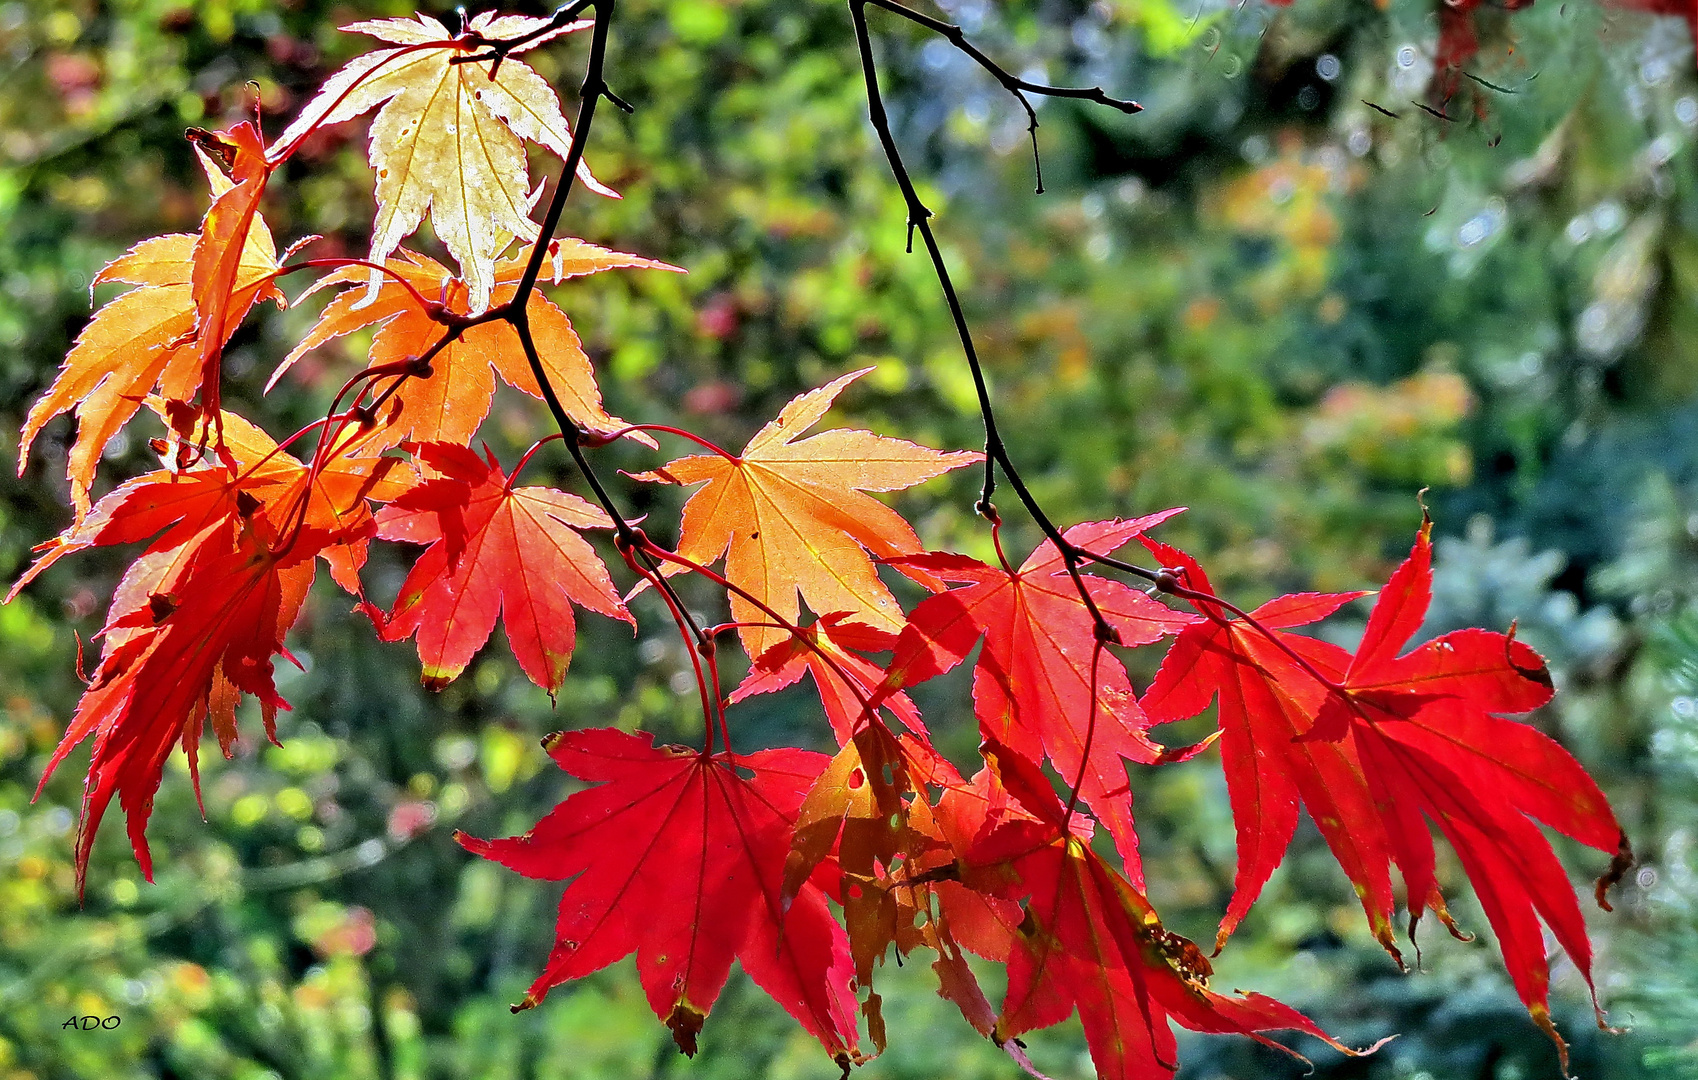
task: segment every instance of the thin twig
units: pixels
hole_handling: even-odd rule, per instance
[[[865,11],[869,3],[904,14],[941,32],[950,26],[911,12],[889,0],[848,0],[867,91],[870,119],[907,206],[910,237],[917,230],[929,256],[952,317],[973,380],[986,433],[984,483],[976,509],[983,515],[992,509],[996,467],[1000,466],[1014,491],[1044,535],[1057,547],[1068,573],[1093,621],[1095,635],[1101,640],[1119,643],[1118,635],[1099,610],[1079,572],[1080,552],[1066,540],[1028,489],[1012,461],[998,431],[984,371],[945,260],[929,222],[932,212],[921,200],[897,146],[883,104]],[[1036,93],[1037,84],[1029,84]]]

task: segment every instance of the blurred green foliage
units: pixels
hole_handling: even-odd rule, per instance
[[[1138,117],[1051,100],[1040,107],[1045,194],[1035,197],[1024,114],[958,52],[893,19],[876,25],[897,134],[939,217],[1017,461],[1052,514],[1069,521],[1192,506],[1169,530],[1236,599],[1375,584],[1409,545],[1425,486],[1441,533],[1432,630],[1509,623],[1552,659],[1563,694],[1534,721],[1573,748],[1609,790],[1645,862],[1595,928],[1601,997],[1629,1035],[1598,1034],[1571,967],[1554,977],[1581,1076],[1698,1075],[1698,86],[1686,26],[1575,0],[1491,16],[1472,83],[1446,123],[1420,111],[1437,29],[1423,0],[1300,0],[1290,8],[1164,0],[955,1],[942,10],[1012,69],[1138,97]],[[692,1064],[677,1057],[624,964],[509,1016],[551,944],[555,891],[464,855],[450,835],[520,832],[571,788],[535,745],[553,727],[619,724],[687,742],[698,728],[685,654],[649,597],[637,602],[640,636],[592,615],[558,703],[528,684],[497,642],[442,695],[424,693],[408,647],[378,645],[339,593],[318,593],[291,644],[304,670],[282,669],[282,747],[265,746],[250,722],[234,761],[203,760],[204,823],[179,755],[168,769],[151,825],[158,882],[144,884],[116,827],[97,843],[87,903],[72,899],[78,754],[32,804],[34,786],[76,700],[76,643],[97,628],[124,553],[91,552],[57,568],[0,614],[0,1077],[825,1077],[835,1071],[809,1039],[747,983],[733,980]],[[852,367],[877,366],[843,402],[842,419],[946,448],[981,438],[970,386],[927,264],[905,254],[901,202],[871,139],[845,12],[825,0],[624,0],[608,79],[636,114],[602,113],[589,158],[624,200],[573,199],[567,231],[687,267],[689,275],[611,273],[555,290],[600,367],[610,410],[737,445],[796,392]],[[327,73],[367,44],[333,28],[356,18],[411,13],[399,1],[15,0],[0,5],[0,444],[5,447],[89,312],[88,281],[137,238],[196,227],[205,199],[181,129],[241,119],[257,96],[273,134]],[[1555,1075],[1555,1054],[1522,1014],[1490,946],[1434,942],[1417,977],[1393,973],[1317,833],[1307,827],[1221,964],[1220,982],[1284,996],[1351,1043],[1405,1033],[1366,1061],[1316,1056],[1326,1075],[1511,1080]],[[1234,838],[1217,764],[1208,758],[1134,777],[1151,895],[1173,927],[1206,940],[1229,892]],[[363,252],[372,185],[358,125],[316,138],[274,186],[265,211],[280,240],[321,233],[318,253]],[[965,1027],[916,966],[881,974],[893,1041],[868,1077],[1013,1077],[1014,1065]],[[263,398],[264,377],[312,315],[258,314],[228,352],[229,402],[279,435],[315,417],[357,358],[358,342],[314,356]],[[11,579],[67,517],[63,420],[0,499],[0,574]],[[931,545],[988,555],[967,475],[902,498]],[[739,742],[823,744],[818,708],[799,691],[733,713]],[[1195,1037],[1182,1046],[1185,1076],[1296,1076],[1302,1068],[1246,1043]],[[967,761],[975,741],[961,677],[919,693],[943,748]],[[530,399],[501,396],[483,434],[509,464],[546,426]],[[1076,1021],[1033,1039],[1034,1060],[1056,1078],[1090,1072]],[[679,493],[626,484],[618,496],[669,538]],[[529,54],[556,86],[575,87],[581,44]],[[145,430],[107,451],[111,479],[147,466]],[[374,598],[392,597],[406,566],[391,554],[366,574]],[[629,445],[601,450],[608,475],[656,460]],[[115,1030],[63,1031],[70,1015],[121,1015]],[[532,466],[548,482],[573,485],[562,454]],[[1344,615],[1323,629],[1346,643],[1360,626]],[[1037,534],[1005,505],[1016,547]],[[1603,867],[1570,851],[1577,882]]]

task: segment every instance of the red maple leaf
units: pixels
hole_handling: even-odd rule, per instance
[[[1249,624],[1203,602],[1198,610],[1213,617],[1185,629],[1176,637],[1141,705],[1155,723],[1179,720],[1203,711],[1218,694],[1222,760],[1237,834],[1238,859],[1234,892],[1217,934],[1217,952],[1242,919],[1285,854],[1297,823],[1299,799],[1303,802],[1356,889],[1378,941],[1402,963],[1393,939],[1389,850],[1351,742],[1299,742],[1328,692],[1301,665]],[[1341,675],[1348,655],[1335,645],[1280,631],[1319,620],[1364,593],[1291,595],[1272,600],[1250,614],[1289,648],[1330,678]],[[1205,594],[1213,590],[1203,569],[1185,553],[1147,537],[1141,540],[1165,567],[1181,571],[1186,586]]]
[[[384,640],[397,641],[416,635],[424,684],[437,690],[458,676],[486,641],[500,617],[515,656],[527,676],[552,693],[563,683],[576,637],[572,603],[636,625],[618,597],[606,567],[577,529],[612,526],[607,514],[576,496],[542,487],[514,488],[491,454],[483,459],[467,447],[446,443],[409,444],[417,460],[440,475],[422,480],[376,515],[379,537],[430,545],[409,573],[389,615],[365,604]]]
[[[954,668],[983,636],[984,644],[975,670],[974,703],[983,734],[1036,761],[1046,754],[1064,778],[1079,779],[1080,796],[1106,825],[1130,867],[1136,868],[1136,844],[1124,760],[1149,764],[1163,759],[1164,750],[1144,733],[1148,725],[1120,660],[1100,647],[1090,615],[1054,544],[1045,542],[1018,568],[992,567],[965,556],[937,552],[884,560],[900,567],[918,569],[966,586],[926,598],[914,609],[896,647],[890,670],[896,683],[910,685]],[[1149,643],[1198,621],[1194,615],[1176,612],[1121,582],[1084,574],[1082,579],[1101,615],[1126,647]],[[1106,555],[1179,510],[1171,510],[1135,520],[1095,522],[1073,526],[1064,535],[1069,542]]]
[[[1410,898],[1435,895],[1433,842],[1423,816],[1436,824],[1459,856],[1499,942],[1510,976],[1533,1018],[1557,1043],[1566,1071],[1566,1050],[1548,1015],[1549,966],[1540,921],[1546,925],[1592,989],[1590,944],[1574,888],[1548,842],[1530,817],[1616,858],[1611,875],[1618,875],[1632,858],[1628,842],[1603,793],[1578,762],[1554,740],[1524,723],[1495,714],[1527,712],[1550,701],[1553,685],[1541,656],[1511,635],[1471,628],[1442,635],[1399,657],[1398,652],[1422,625],[1431,598],[1431,520],[1424,520],[1411,554],[1392,576],[1376,603],[1363,639],[1342,680],[1348,693],[1328,695],[1308,742],[1354,737],[1373,797]],[[1422,909],[1411,899],[1412,918]]]
[[[1626,839],[1597,786],[1565,749],[1529,725],[1494,714],[1526,712],[1549,701],[1552,686],[1541,657],[1510,635],[1475,629],[1445,634],[1400,657],[1397,653],[1424,621],[1431,591],[1430,523],[1424,523],[1413,551],[1380,594],[1355,657],[1324,643],[1272,631],[1308,668],[1244,621],[1227,620],[1216,606],[1212,624],[1193,628],[1177,638],[1144,704],[1158,718],[1175,719],[1198,712],[1220,691],[1223,756],[1239,835],[1239,882],[1219,939],[1224,940],[1279,860],[1294,827],[1296,795],[1302,797],[1361,898],[1376,935],[1392,953],[1390,864],[1401,870],[1412,920],[1429,907],[1455,932],[1436,883],[1429,819],[1440,827],[1463,863],[1497,936],[1513,981],[1534,1019],[1567,1053],[1548,1016],[1548,968],[1539,921],[1548,925],[1590,986],[1590,948],[1575,893],[1553,851],[1529,816],[1616,857],[1610,874],[1620,874],[1630,859]],[[1351,597],[1281,597],[1251,614],[1269,628],[1312,622]],[[1180,551],[1144,541],[1168,567],[1181,568],[1191,589],[1207,589],[1199,567]]]
[[[1098,1076],[1118,1080],[1170,1076],[1176,1067],[1176,1047],[1169,1020],[1196,1031],[1243,1034],[1272,1047],[1294,1053],[1261,1033],[1273,1029],[1301,1030],[1351,1054],[1298,1011],[1260,994],[1224,995],[1209,989],[1210,964],[1193,942],[1165,929],[1145,897],[1089,847],[1090,820],[1067,810],[1037,766],[1020,754],[992,741],[982,747],[991,766],[969,789],[949,789],[944,799],[960,801],[953,829],[976,836],[957,865],[964,884],[981,895],[954,886],[939,892],[960,941],[973,951],[1008,964],[1008,992],[991,1037],[1000,1043],[1065,1019],[1077,1007]]]
[[[65,734],[43,774],[37,795],[69,752],[92,733],[96,737],[85,794],[77,851],[78,894],[83,889],[88,855],[104,811],[116,793],[128,816],[131,841],[146,876],[152,872],[144,832],[165,757],[181,741],[199,800],[198,741],[209,720],[227,757],[236,736],[235,711],[244,693],[259,697],[266,734],[274,738],[275,711],[287,707],[272,683],[272,662],[312,583],[314,556],[360,543],[372,527],[363,499],[382,483],[386,462],[345,454],[354,444],[346,441],[329,459],[332,466],[309,489],[305,467],[279,451],[264,433],[231,415],[225,418],[234,460],[206,458],[185,472],[168,467],[128,481],[101,499],[83,518],[40,549],[42,555],[12,589],[10,597],[60,557],[87,548],[152,540],[119,581],[102,632],[102,658]],[[187,444],[166,444],[167,465]],[[303,498],[308,500],[303,520],[293,513]]]
[[[291,544],[273,549],[274,536],[258,514],[242,514],[232,546],[218,542],[219,527],[189,543],[138,560],[124,577],[103,634],[107,637],[104,654],[67,730],[43,774],[36,796],[71,749],[92,733],[95,737],[78,834],[76,872],[79,898],[85,885],[87,862],[100,821],[115,794],[126,812],[130,841],[146,878],[152,880],[145,829],[166,757],[179,740],[188,756],[198,799],[199,789],[196,751],[203,724],[210,716],[227,754],[235,728],[235,709],[244,692],[260,699],[267,733],[272,734],[276,710],[288,707],[275,689],[272,660],[298,615],[313,577],[314,557],[330,538],[315,530],[303,530]],[[160,591],[157,573],[164,562],[180,565],[173,591]]]
[[[696,1052],[698,1034],[737,958],[751,978],[792,1014],[844,1067],[859,1058],[848,944],[820,889],[804,882],[788,907],[781,901],[781,882],[797,808],[826,761],[823,755],[792,748],[742,755],[653,746],[653,737],[602,729],[551,734],[543,745],[566,773],[600,785],[570,796],[523,836],[489,841],[456,834],[463,847],[530,877],[570,881],[561,899],[555,949],[518,1009],[536,1006],[553,986],[595,971],[636,951],[638,974],[652,1007],[687,1055]]]

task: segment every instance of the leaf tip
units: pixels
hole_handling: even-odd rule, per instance
[[[541,999],[536,995],[534,991],[528,991],[522,1000],[518,1003],[514,1004],[509,1007],[511,1013],[515,1014],[535,1008],[539,1004]]]
[[[698,1049],[698,1037],[707,1015],[682,1001],[675,1004],[666,1021],[666,1025],[672,1032],[675,1043],[687,1057],[693,1057]]]
[[[1635,862],[1635,858],[1628,835],[1624,831],[1620,834],[1618,847],[1606,872],[1598,878],[1595,887],[1595,898],[1598,905],[1605,911],[1614,911],[1607,898],[1608,890],[1620,882]]]

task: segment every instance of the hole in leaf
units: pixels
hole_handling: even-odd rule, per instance
[[[864,771],[858,767],[851,772],[848,778],[848,785],[851,790],[860,789],[865,783],[865,776]]]

